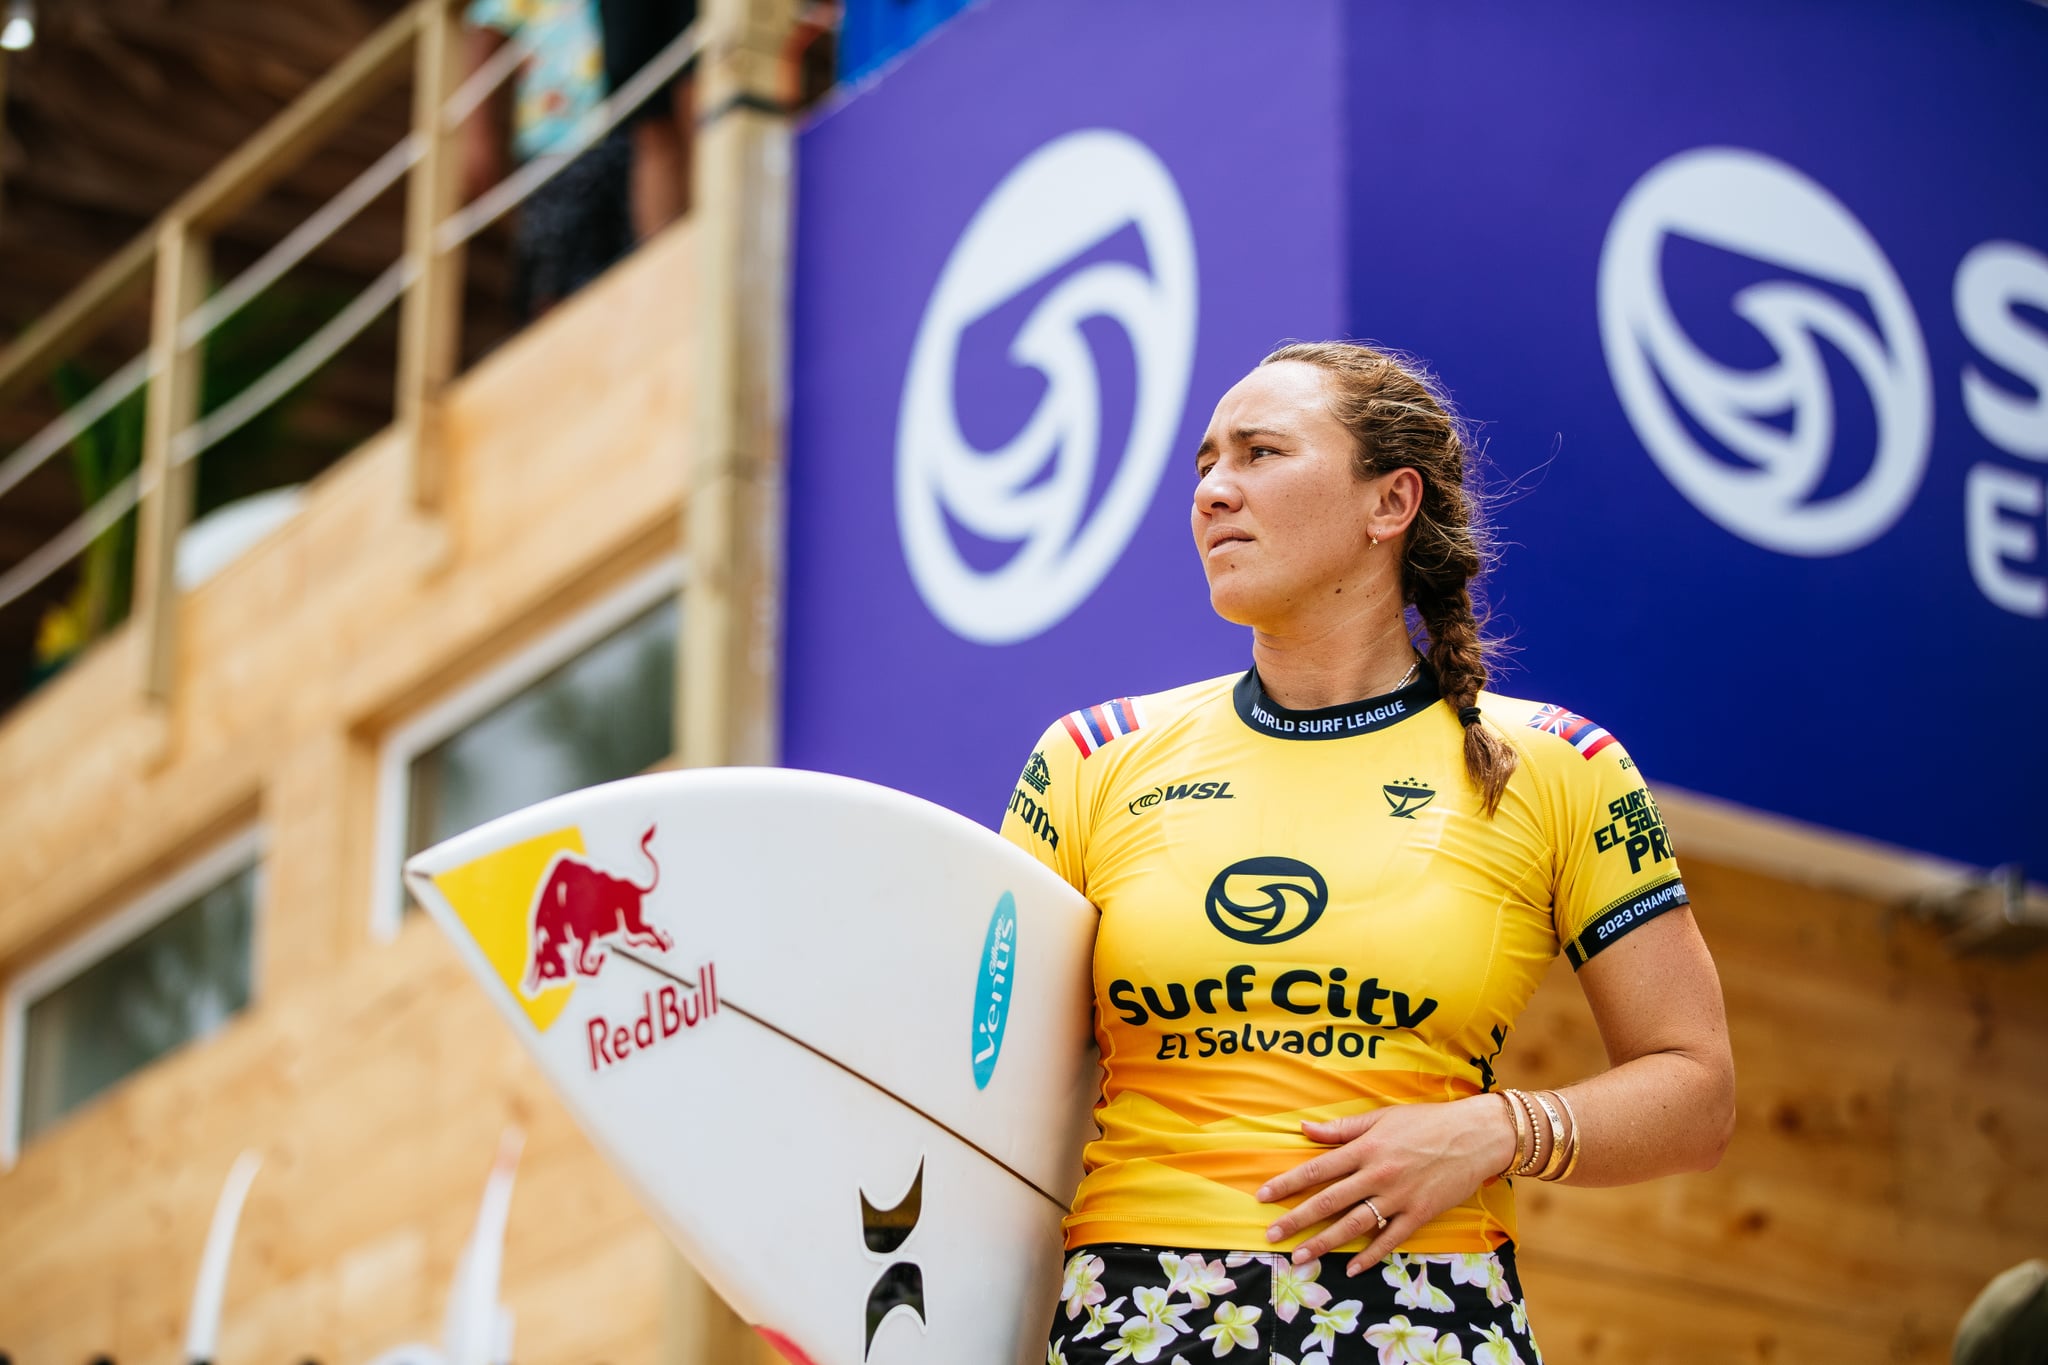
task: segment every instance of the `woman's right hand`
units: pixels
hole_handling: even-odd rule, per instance
[[[1268,1241],[1280,1242],[1324,1221],[1337,1220],[1293,1250],[1293,1263],[1304,1264],[1362,1236],[1369,1243],[1348,1265],[1354,1275],[1387,1256],[1440,1213],[1463,1202],[1510,1163],[1515,1149],[1515,1131],[1500,1096],[1489,1093],[1449,1102],[1420,1102],[1392,1105],[1326,1122],[1304,1122],[1304,1134],[1331,1147],[1262,1186],[1256,1197],[1269,1204],[1321,1185],[1321,1189],[1279,1217],[1268,1229]]]

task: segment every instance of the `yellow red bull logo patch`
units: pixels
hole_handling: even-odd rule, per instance
[[[645,885],[595,866],[588,856],[580,828],[570,827],[537,835],[434,877],[435,885],[478,945],[496,975],[538,1031],[545,1033],[555,1024],[573,996],[579,979],[599,976],[613,946],[624,945],[666,952],[674,945],[671,936],[647,921],[645,900],[659,885],[660,867],[652,846],[657,828],[650,826],[639,843],[650,868]],[[683,1017],[682,1009],[656,1002],[649,1011],[658,1020]]]

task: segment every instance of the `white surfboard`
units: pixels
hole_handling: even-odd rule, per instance
[[[714,769],[635,778],[545,802],[438,845],[407,862],[407,884],[448,933],[578,1119],[701,1274],[790,1360],[819,1365],[1039,1365],[1060,1279],[1059,1221],[1077,1185],[1099,1079],[1090,1025],[1094,909],[1061,879],[990,831],[946,809],[874,784],[787,769]]]

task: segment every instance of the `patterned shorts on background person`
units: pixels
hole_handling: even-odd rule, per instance
[[[1286,1255],[1097,1244],[1070,1252],[1047,1346],[1047,1365],[1111,1365],[1233,1360],[1252,1365],[1541,1365],[1529,1328],[1511,1246],[1476,1254],[1393,1255],[1356,1277],[1346,1275],[1347,1253],[1295,1268]]]

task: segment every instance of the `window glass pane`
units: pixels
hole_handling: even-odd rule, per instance
[[[25,1141],[126,1076],[186,1042],[205,1037],[249,1003],[256,869],[253,863],[28,1005],[25,1017],[21,1138]]]
[[[410,772],[407,853],[412,853],[496,817],[556,795],[642,772],[670,755],[679,604],[671,598],[414,760]]]

